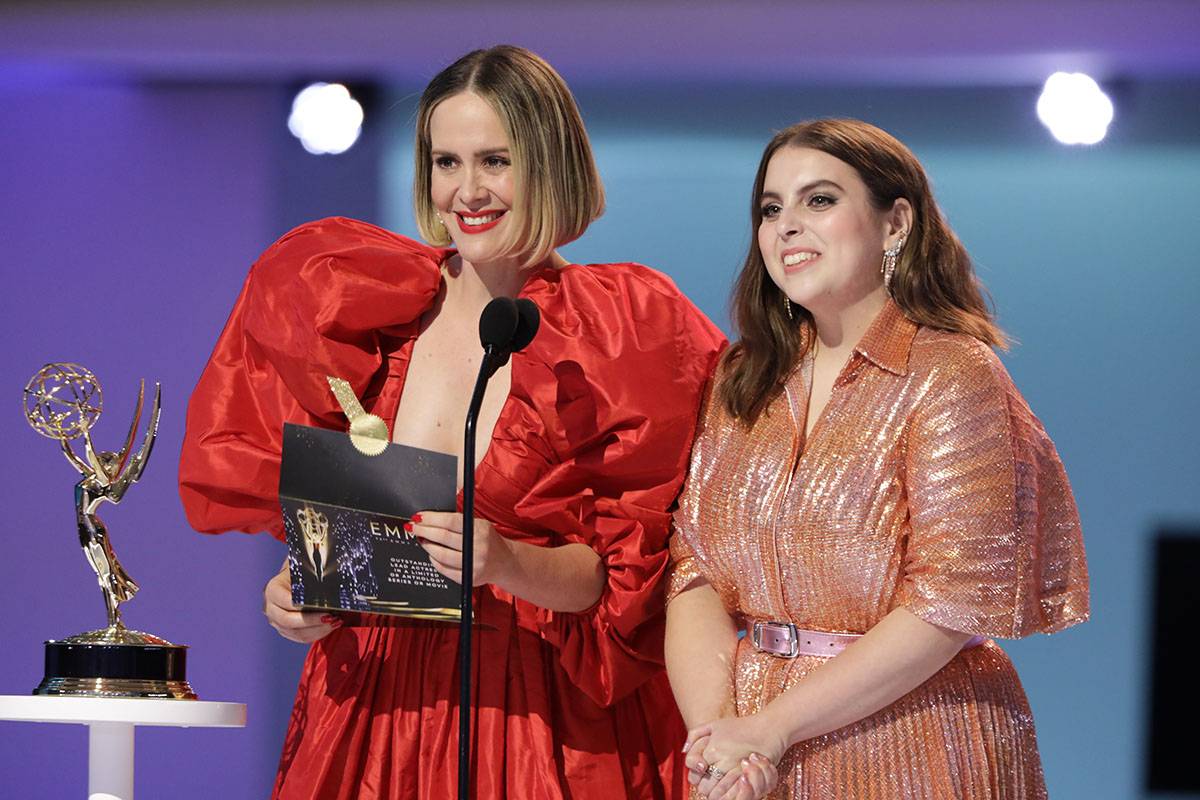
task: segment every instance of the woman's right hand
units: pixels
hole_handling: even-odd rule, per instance
[[[723,777],[707,794],[707,800],[760,800],[768,795],[778,786],[779,778],[777,767],[765,757],[757,753],[753,753],[747,758],[741,759],[740,768]]]
[[[699,795],[710,800],[754,800],[762,797],[774,789],[778,782],[778,772],[775,765],[783,756],[788,744],[778,733],[778,725],[768,720],[764,712],[740,717],[724,717],[691,729],[684,747],[690,783],[695,786]]]
[[[342,624],[341,620],[328,613],[308,611],[300,611],[292,602],[290,570],[286,560],[281,570],[269,580],[264,589],[264,613],[270,624],[284,638],[303,644],[311,643],[324,637]]]

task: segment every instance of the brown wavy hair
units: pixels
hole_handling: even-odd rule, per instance
[[[761,200],[767,168],[772,156],[782,147],[802,147],[820,150],[852,166],[867,187],[872,205],[880,211],[890,210],[897,199],[904,198],[913,206],[913,221],[890,284],[890,296],[908,318],[921,325],[968,334],[990,345],[1006,349],[1008,339],[995,322],[983,287],[975,273],[969,255],[940,212],[920,162],[902,142],[875,126],[855,119],[819,119],[794,125],[774,135],[762,154],[751,195],[751,242],[730,301],[739,340],[726,351],[721,360],[718,396],[730,414],[750,426],[782,388],[782,384],[816,337],[812,315],[803,307],[791,304],[798,319],[789,319],[783,293],[768,275],[756,238],[761,221]]]
[[[517,202],[505,251],[529,264],[542,262],[553,249],[579,237],[605,209],[605,195],[581,115],[566,83],[546,61],[527,49],[511,45],[500,45],[467,53],[434,77],[421,96],[417,112],[413,202],[416,221],[422,236],[433,245],[445,246],[452,242],[445,228],[438,220],[430,196],[432,159],[429,123],[435,109],[444,99],[465,92],[476,93],[491,105],[503,124],[512,151]]]

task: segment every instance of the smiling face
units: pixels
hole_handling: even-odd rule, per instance
[[[515,182],[510,143],[502,121],[486,100],[471,92],[464,92],[444,99],[432,112],[429,127],[431,156],[430,171],[430,195],[432,203],[461,257],[472,264],[488,263],[504,257],[515,196]]]
[[[880,268],[883,251],[899,237],[894,213],[874,208],[868,188],[852,166],[820,150],[806,147],[785,146],[776,151],[768,163],[760,199],[761,221],[756,235],[760,251],[770,277],[793,302],[816,314],[839,313],[884,290]]]

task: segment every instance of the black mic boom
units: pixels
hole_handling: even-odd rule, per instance
[[[471,669],[473,601],[472,594],[473,576],[475,432],[479,412],[488,380],[509,358],[511,353],[524,349],[534,338],[540,323],[540,312],[531,300],[497,297],[488,303],[480,317],[479,330],[484,356],[468,408],[465,424],[462,467],[463,489],[461,614],[459,634],[459,667],[460,673],[458,795],[461,800],[467,800],[469,793],[470,771],[470,741]]]

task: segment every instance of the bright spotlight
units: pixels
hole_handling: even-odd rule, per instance
[[[341,84],[314,83],[301,90],[294,99],[287,126],[310,154],[340,154],[349,149],[359,137],[364,116],[363,108],[350,94],[347,88]]]
[[[1113,103],[1092,78],[1082,73],[1056,72],[1047,79],[1037,105],[1038,117],[1058,141],[1065,144],[1096,144],[1104,138],[1114,115]]]

